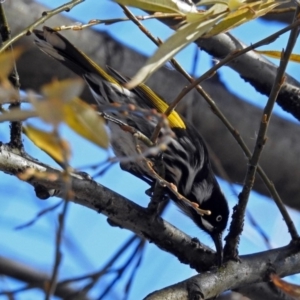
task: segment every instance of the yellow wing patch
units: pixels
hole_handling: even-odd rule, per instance
[[[153,106],[159,113],[163,113],[167,110],[168,106],[168,104],[163,100],[154,92],[146,85],[142,83],[137,88],[141,89],[141,90],[149,100]],[[115,79],[115,78],[111,76],[106,72],[98,65],[83,52],[78,49],[77,49],[81,54],[97,71],[100,76],[109,82],[113,84],[115,84],[121,87],[123,86]],[[175,128],[173,127],[185,129],[186,127],[185,123],[176,111],[174,111],[168,116],[168,120],[171,128]],[[125,89],[127,88],[122,87]]]
[[[154,108],[160,113],[164,113],[167,109],[169,107],[167,103],[164,101],[154,92],[147,86],[145,84],[141,84],[138,86],[148,98],[151,102]],[[171,128],[175,128],[173,127],[185,129],[186,127],[185,123],[184,122],[180,116],[176,111],[172,111],[172,113],[168,116],[168,120]]]

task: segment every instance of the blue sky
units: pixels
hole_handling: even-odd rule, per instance
[[[46,201],[37,200],[31,187],[10,176],[0,174],[1,181],[0,190],[2,196],[0,226],[1,243],[0,255],[7,256],[46,272],[50,273],[53,267],[55,230],[57,226],[57,214],[61,208],[39,219],[35,225],[22,230],[15,230],[14,228],[32,219],[39,211],[56,203],[60,200],[53,198]],[[60,278],[67,278],[99,269],[132,234],[128,231],[108,226],[105,217],[73,203],[68,213],[63,245],[64,256],[61,271]],[[172,256],[163,252],[151,244],[147,244],[142,264],[132,288],[129,299],[140,299],[155,290],[187,278],[196,273]],[[273,247],[283,246],[289,242],[287,231],[281,217],[270,200],[252,192],[248,210],[255,216],[256,220],[268,233]],[[144,182],[120,170],[115,164],[97,181],[143,206],[147,206],[148,198],[144,192],[148,187]],[[151,55],[157,48],[133,24],[122,23],[109,26],[97,26],[98,30],[107,31],[118,40],[146,55]],[[73,152],[72,165],[78,168],[85,165],[96,164],[108,157],[106,152],[94,146],[75,135],[68,128],[62,127],[62,136],[69,137]],[[88,0],[67,14],[83,22],[87,22],[91,19],[104,19],[122,16],[121,10],[111,1]],[[261,106],[265,105],[266,97],[259,94],[236,74],[228,68],[222,68],[220,73],[229,89],[253,104]],[[283,27],[283,25],[276,23],[265,23],[261,21],[254,21],[231,31],[246,44],[253,43]],[[202,241],[213,247],[212,241],[204,234],[172,204],[163,216],[167,220],[190,235],[198,237]],[[246,223],[246,227],[240,245],[240,253],[243,254],[266,250],[266,246],[257,231]],[[165,39],[173,32],[158,22],[148,20],[145,24],[155,36]],[[193,44],[177,56],[181,64],[190,72],[195,48]],[[52,160],[25,139],[26,150],[40,159],[54,165]],[[219,180],[232,208],[237,199],[231,188],[224,181]],[[209,57],[201,52],[201,61],[197,73],[201,75],[210,65]],[[280,50],[285,46],[287,35],[277,40],[271,46],[263,48]],[[121,282],[108,299],[122,299],[124,281]],[[43,295],[37,291],[30,291],[15,299],[37,299]],[[291,63],[288,68],[288,72],[299,80],[298,65]],[[0,141],[7,141],[6,125],[0,127]],[[6,289],[16,287],[17,283],[11,281],[0,279]],[[44,0],[43,3],[53,7],[61,5],[64,1]],[[293,218],[299,228],[299,213],[290,209]],[[277,107],[276,113],[293,121],[294,119]],[[266,220],[266,211],[273,216],[272,223]],[[242,187],[235,186],[236,194]],[[294,53],[300,53],[299,44]],[[139,16],[143,13],[135,11]]]

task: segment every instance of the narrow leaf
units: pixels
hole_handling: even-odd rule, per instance
[[[17,60],[24,51],[21,47],[15,47],[13,53],[11,51],[7,51],[3,52],[0,54],[0,79],[1,81],[6,79],[11,72],[13,68],[15,61],[16,60]]]
[[[281,51],[265,50],[260,51],[256,50],[255,52],[265,55],[269,57],[277,59],[281,59],[282,52]],[[291,54],[290,57],[289,61],[291,61],[295,62],[300,63],[300,55],[298,54]]]
[[[0,124],[1,122],[10,121],[23,121],[28,119],[29,118],[36,117],[37,115],[38,114],[34,111],[28,110],[22,110],[15,108],[17,109],[13,109],[2,114],[0,114]]]
[[[41,89],[41,91],[45,97],[51,100],[52,99],[59,99],[64,102],[68,101],[80,95],[83,90],[84,86],[84,82],[81,78],[77,78],[75,79],[68,79],[60,81],[55,80],[52,82],[43,86]]]
[[[63,140],[59,140],[54,134],[53,132],[46,132],[29,125],[25,126],[27,127],[23,127],[24,132],[29,139],[39,148],[45,152],[58,163],[63,163],[64,161],[64,154],[65,152],[68,159],[70,155],[70,149],[67,141]]]
[[[135,87],[144,81],[153,73],[167,61],[171,58],[181,50],[194,41],[203,35],[214,26],[215,23],[222,18],[226,14],[224,13],[215,18],[198,23],[193,23],[187,24],[181,28],[176,32],[164,43],[159,47],[155,53],[138,72],[125,86],[130,89]]]
[[[170,0],[114,0],[118,3],[124,5],[131,6],[142,9],[143,10],[156,12],[169,13],[177,13],[181,14],[181,13],[178,7],[174,1]]]
[[[68,102],[64,104],[64,120],[66,124],[78,134],[102,148],[107,148],[109,144],[109,139],[105,128],[103,119],[99,116],[95,110],[90,106],[78,98],[74,98],[73,100]]]
[[[265,1],[258,1],[246,4],[231,12],[221,21],[209,32],[204,36],[208,37],[216,35],[227,31],[244,23],[255,19],[266,14],[274,8],[282,3],[282,2],[271,0],[267,0]]]
[[[35,95],[31,93],[28,93],[28,98],[34,107],[37,113],[42,120],[54,126],[57,126],[63,121],[64,117],[63,107],[65,103],[78,96],[82,91],[84,87],[84,81],[79,78],[75,79],[70,79],[59,81],[55,80],[49,84],[44,85],[41,89],[41,91],[46,99],[42,100],[36,99]]]

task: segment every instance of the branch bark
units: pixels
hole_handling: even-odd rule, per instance
[[[189,279],[155,292],[147,296],[145,299],[150,300],[165,299],[163,295],[168,295],[169,299],[209,299],[214,297],[229,289],[233,290],[237,288],[259,282],[268,281],[269,274],[275,270],[279,276],[285,276],[289,273],[299,273],[299,265],[295,266],[294,259],[299,260],[300,258],[300,253],[295,254],[296,245],[290,245],[284,248],[276,249],[247,256],[244,256],[240,262],[228,261],[224,267],[217,270],[213,270],[194,276]],[[179,298],[171,298],[178,294]]]
[[[161,249],[174,255],[183,263],[188,264],[193,268],[202,273],[176,285],[166,288],[160,292],[176,296],[182,295],[183,299],[191,299],[190,296],[201,296],[204,300],[218,295],[224,291],[267,280],[270,272],[275,272],[280,276],[285,276],[300,273],[300,257],[299,244],[295,242],[287,246],[246,256],[241,256],[240,261],[229,261],[220,269],[210,269],[216,259],[214,253],[207,247],[197,242],[159,217],[152,218],[146,209],[141,207],[127,199],[104,187],[94,181],[79,174],[70,174],[72,182],[72,189],[74,193],[74,202],[94,210],[107,216],[110,225],[127,229],[157,245]],[[35,187],[42,186],[52,192],[55,188],[55,196],[65,193],[63,177],[60,171],[40,163],[25,156],[13,153],[7,145],[1,145],[0,150],[0,170],[8,174],[17,176]],[[24,172],[29,168],[34,169],[36,173],[31,172],[29,176],[24,176]]]

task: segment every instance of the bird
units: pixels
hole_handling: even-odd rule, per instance
[[[176,186],[178,192],[190,201],[203,210],[208,210],[211,214],[202,214],[193,206],[179,199],[169,191],[168,196],[197,226],[211,237],[216,247],[218,267],[223,263],[223,255],[222,234],[226,227],[229,216],[229,209],[227,201],[217,181],[211,165],[208,151],[202,136],[195,127],[174,110],[168,117],[173,136],[161,156],[162,163],[164,167],[164,180]],[[62,35],[45,25],[42,30],[34,29],[35,43],[44,53],[58,61],[85,80],[101,111],[101,106],[111,103],[132,104],[141,109],[155,109],[162,114],[168,107],[167,102],[160,97],[146,85],[142,84],[132,90],[128,90],[123,86],[127,79],[111,68],[106,71],[94,62],[88,56],[78,49]],[[111,132],[111,142],[113,150],[117,157],[132,156],[137,151],[132,134],[125,132],[114,123],[110,123],[109,127]],[[155,122],[140,116],[128,114],[122,117],[126,123],[150,138],[156,126]],[[131,160],[123,163],[122,168],[147,182],[153,188],[157,180],[145,170],[145,166],[136,161]]]

